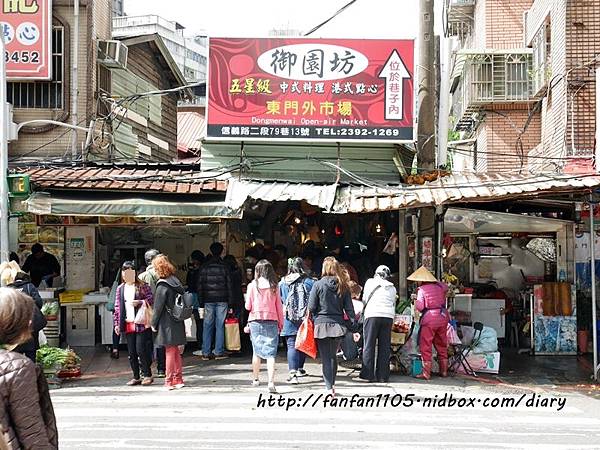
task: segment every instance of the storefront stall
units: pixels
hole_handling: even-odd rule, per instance
[[[21,214],[11,236],[11,247],[16,248],[21,265],[30,254],[33,243],[41,243],[46,251],[57,257],[61,267],[61,276],[54,280],[52,288],[41,286],[41,294],[50,303],[56,302],[60,304],[55,321],[50,321],[48,337],[52,345],[62,343],[74,346],[91,346],[101,343],[108,346],[112,340],[112,313],[107,310],[108,294],[122,263],[127,260],[134,260],[139,270],[145,270],[144,252],[153,247],[168,255],[177,267],[179,279],[185,281],[191,251],[198,249],[206,253],[211,243],[217,241],[227,243],[227,219],[239,218],[240,214],[225,207],[223,201],[227,183],[217,182],[207,183],[203,180],[194,183],[188,178],[173,182],[170,188],[173,193],[164,196],[164,183],[150,183],[142,178],[138,183],[146,183],[146,193],[124,189],[122,181],[115,190],[116,181],[107,184],[108,177],[86,181],[73,175],[73,182],[83,184],[83,190],[64,188],[34,193],[26,203],[27,211]],[[48,187],[45,177],[37,186]],[[195,329],[189,330],[190,339],[195,339]],[[46,307],[55,311],[55,305]],[[137,174],[125,173],[132,178]],[[198,195],[189,195],[196,190]]]
[[[574,222],[548,218],[475,210],[449,209],[445,213],[443,252],[445,279],[451,281],[456,293],[450,307],[457,321],[466,325],[479,322],[493,329],[506,347],[513,346],[531,350],[531,354],[576,354],[576,293],[572,280],[574,280]]]

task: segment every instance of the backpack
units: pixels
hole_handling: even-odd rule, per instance
[[[285,311],[285,318],[293,322],[299,322],[303,320],[306,315],[308,308],[309,294],[304,282],[304,278],[300,278],[289,286],[289,290],[286,298]]]
[[[194,301],[193,294],[188,292],[182,294],[178,292],[175,298],[174,304],[172,308],[166,308],[169,313],[173,319],[178,322],[182,322],[192,317],[194,306],[193,307]]]

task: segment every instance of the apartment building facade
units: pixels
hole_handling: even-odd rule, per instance
[[[600,2],[552,0],[446,0],[446,35],[454,41],[453,66],[450,83],[451,118],[456,144],[449,142],[449,150],[461,170],[497,172],[549,172],[560,173],[571,170],[588,170],[595,146],[595,57],[600,51]]]
[[[600,64],[600,2],[581,0],[535,0],[525,16],[525,43],[533,49],[534,94],[542,99],[541,110],[542,121],[541,142],[534,155],[559,158],[551,162],[542,160],[534,165],[541,170],[556,167],[568,172],[591,170],[597,146],[596,141],[597,116],[596,103],[597,90],[596,81],[596,71]]]
[[[8,101],[13,107],[14,116],[13,121],[17,123],[40,119],[71,123],[72,113],[71,95],[73,84],[71,69],[72,65],[73,33],[78,28],[78,90],[77,113],[79,125],[86,127],[96,112],[96,101],[95,96],[97,80],[96,64],[97,60],[97,44],[99,40],[111,39],[111,0],[79,0],[80,5],[78,27],[75,26],[73,1],[65,0],[54,0],[52,4],[52,24],[53,28],[52,45],[52,79],[47,81],[12,81],[7,83],[7,93]],[[72,131],[56,125],[25,126],[21,129],[18,140],[10,143],[9,152],[11,159],[21,158],[48,160],[70,155],[70,146]],[[84,133],[78,132],[77,144],[80,149],[86,137]]]
[[[532,51],[524,46],[524,14],[532,4],[531,0],[447,0],[447,34],[455,39],[453,59],[454,65],[450,80],[451,110],[450,122],[456,132],[461,132],[461,141],[469,141],[466,145],[453,146],[452,141],[448,144],[450,153],[461,170],[471,169],[477,171],[502,172],[526,169],[524,156],[540,143],[540,113],[533,110],[536,101],[531,93],[531,77],[529,73],[531,65]]]

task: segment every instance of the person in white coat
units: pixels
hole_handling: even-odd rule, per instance
[[[395,286],[389,280],[391,275],[389,267],[381,265],[376,269],[374,277],[368,280],[365,284],[363,292],[363,302],[364,306],[363,313],[364,320],[363,333],[364,342],[362,368],[357,381],[372,382],[388,382],[390,374],[389,362],[391,353],[391,333],[395,312],[397,293]]]

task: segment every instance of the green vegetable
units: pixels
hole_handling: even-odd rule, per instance
[[[63,368],[69,368],[75,366],[80,362],[80,358],[75,352],[70,349],[64,349],[46,346],[42,346],[36,353],[36,361],[41,365],[43,369],[54,369],[59,370]]]
[[[50,316],[57,315],[58,313],[59,307],[59,303],[57,302],[47,302],[42,306],[41,310],[42,314],[46,316]]]
[[[406,299],[406,300],[399,301],[396,305],[396,311],[395,309],[396,314],[402,315],[404,313],[405,309],[411,305],[411,301],[410,299]]]

